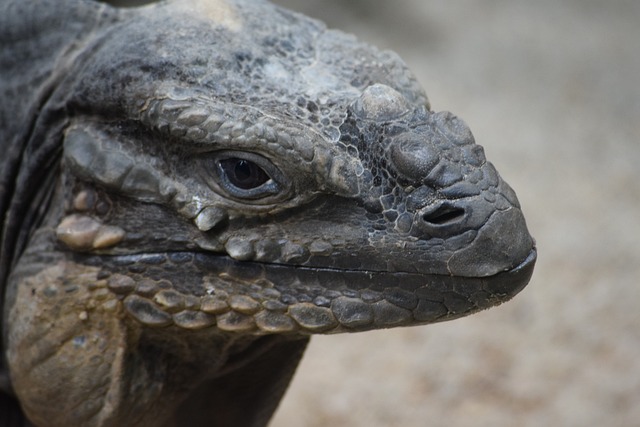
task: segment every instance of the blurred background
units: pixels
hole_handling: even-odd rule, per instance
[[[379,47],[398,51],[425,87],[435,110],[450,110],[466,120],[491,161],[518,193],[531,231],[539,243],[539,260],[530,285],[510,303],[461,320],[429,326],[314,338],[271,427],[368,426],[640,426],[640,142],[640,2],[634,0],[440,1],[410,0],[278,0],[281,4],[322,20]]]

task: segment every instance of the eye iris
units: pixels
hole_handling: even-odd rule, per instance
[[[221,159],[220,164],[230,183],[239,188],[245,190],[256,188],[267,182],[270,178],[265,172],[265,171],[254,163],[245,159],[233,158],[222,160]]]

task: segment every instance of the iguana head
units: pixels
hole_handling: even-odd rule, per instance
[[[413,75],[394,53],[383,52],[312,20],[257,0],[164,2],[139,8],[117,9],[91,2],[74,1],[64,19],[40,19],[52,35],[46,37],[59,56],[20,86],[33,91],[33,107],[23,109],[32,129],[11,146],[10,156],[27,158],[10,193],[0,186],[2,203],[8,202],[2,247],[16,250],[2,256],[4,270],[11,269],[7,283],[4,343],[16,390],[32,417],[41,421],[61,414],[57,407],[76,408],[79,402],[112,402],[98,410],[84,405],[72,424],[119,425],[132,413],[145,413],[162,399],[175,407],[205,379],[218,375],[229,354],[242,353],[235,337],[343,332],[431,323],[463,316],[508,300],[528,283],[537,254],[515,195],[484,156],[464,122],[450,113],[434,111]],[[10,77],[21,83],[21,72],[11,69]],[[31,56],[47,55],[42,49],[31,49]],[[58,16],[49,2],[46,13]],[[139,384],[155,383],[140,392]],[[33,190],[36,176],[43,185]],[[29,216],[21,213],[30,202]],[[64,399],[57,392],[67,386]]]
[[[484,156],[464,122],[448,112],[434,112],[414,78],[396,55],[379,51],[348,36],[278,9],[269,20],[258,23],[262,5],[238,3],[234,8],[208,16],[197,1],[192,9],[171,3],[156,7],[153,15],[136,11],[102,39],[73,76],[72,117],[64,135],[63,165],[76,182],[75,196],[95,198],[109,207],[103,214],[69,208],[58,227],[58,238],[75,252],[92,253],[112,264],[121,259],[143,264],[150,256],[161,265],[177,255],[191,260],[169,273],[160,268],[151,280],[169,280],[172,293],[206,299],[218,308],[238,297],[255,308],[256,313],[234,312],[232,330],[242,317],[242,329],[258,332],[332,332],[425,323],[459,317],[508,299],[527,283],[536,254],[515,194]],[[154,311],[159,324],[175,322],[175,314],[133,292],[124,299],[130,313],[144,321]],[[223,327],[232,310],[198,315]],[[86,236],[86,227],[95,228],[96,236],[116,234],[104,244]]]

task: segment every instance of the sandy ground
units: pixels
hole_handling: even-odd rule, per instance
[[[314,338],[294,381],[271,426],[275,427],[358,426],[640,426],[640,122],[640,1],[592,0],[486,1],[338,1],[280,0],[282,4],[314,16],[374,44],[399,52],[425,87],[436,110],[451,110],[466,120],[488,156],[519,195],[530,229],[538,241],[540,258],[532,282],[513,302],[467,318],[439,325]]]

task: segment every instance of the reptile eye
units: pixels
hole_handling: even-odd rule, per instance
[[[284,177],[277,167],[268,159],[260,155],[254,153],[233,151],[235,152],[219,152],[214,158],[214,168],[216,180],[219,187],[234,198],[256,200],[279,194],[283,188]]]
[[[253,162],[239,158],[227,158],[229,159],[220,160],[219,163],[227,178],[231,184],[243,190],[249,190],[259,187],[270,179],[270,178],[264,170]]]

